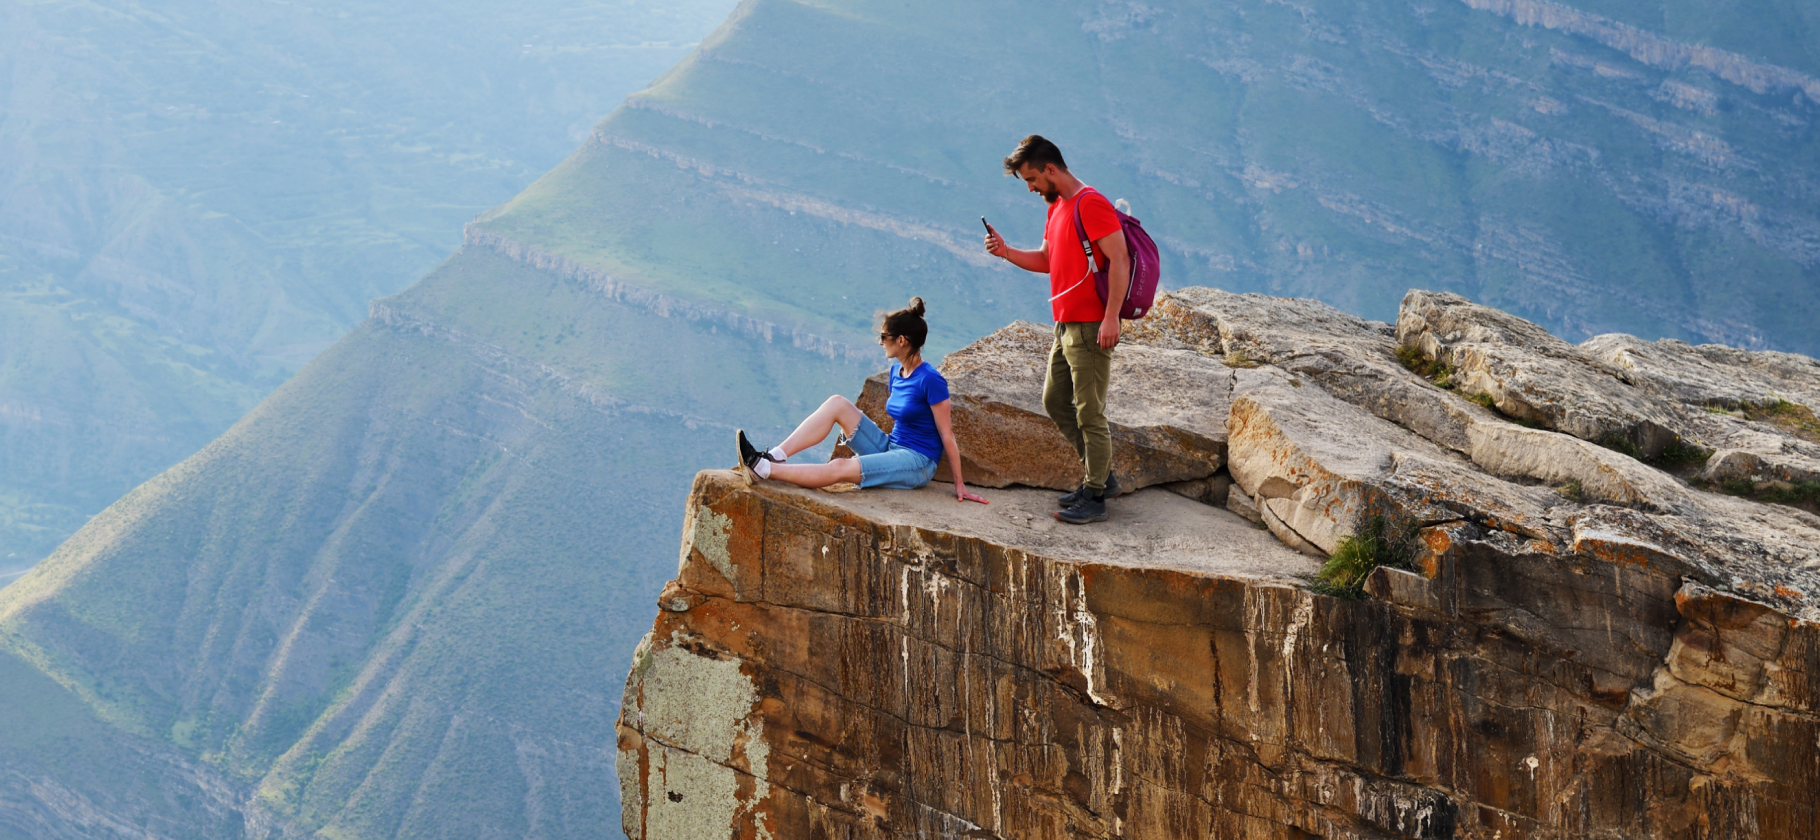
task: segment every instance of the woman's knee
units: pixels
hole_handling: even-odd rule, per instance
[[[823,403],[822,410],[837,421],[847,433],[851,434],[856,427],[862,414],[854,403],[845,396],[835,395],[830,397]]]

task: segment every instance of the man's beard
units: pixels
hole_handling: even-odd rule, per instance
[[[1046,203],[1052,204],[1056,202],[1060,199],[1060,195],[1059,190],[1052,187],[1041,192],[1042,197],[1044,198]]]

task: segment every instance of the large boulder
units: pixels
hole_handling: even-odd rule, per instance
[[[1360,531],[1374,517],[1393,532],[1451,521],[1474,521],[1545,539],[1550,533],[1546,524],[1549,508],[1566,504],[1560,496],[1545,489],[1498,481],[1421,437],[1311,386],[1299,388],[1278,379],[1260,376],[1240,386],[1229,424],[1229,467],[1236,486],[1252,498],[1266,525],[1293,547],[1304,550],[1310,544],[1322,554],[1332,553],[1343,539]]]
[[[1047,416],[1041,399],[1052,336],[1050,329],[1020,320],[947,356],[940,368],[950,385],[954,431],[962,454],[963,478],[970,484],[988,487],[1023,486],[1073,490],[1083,478],[1080,459]],[[1115,351],[1107,409],[1113,440],[1113,467],[1123,487],[1133,490],[1154,485],[1209,477],[1223,466],[1231,371],[1223,363],[1190,350],[1123,344]],[[884,411],[889,387],[883,372],[867,379],[858,406],[887,432],[893,424]],[[946,456],[936,471],[937,480],[951,481]]]
[[[1417,351],[1430,362],[1446,366],[1456,387],[1469,393],[1486,395],[1502,414],[1595,442],[1627,442],[1645,454],[1654,455],[1675,444],[1683,434],[1680,412],[1670,403],[1631,385],[1616,368],[1522,318],[1471,302],[1456,294],[1411,290],[1402,301],[1396,334],[1400,345]]]

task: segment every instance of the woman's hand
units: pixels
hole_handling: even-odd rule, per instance
[[[950,411],[950,400],[944,400],[929,406],[944,446],[944,452],[950,465],[958,501],[964,502],[971,501],[983,504],[990,504],[987,499],[967,491],[963,480],[960,453],[953,434]]]

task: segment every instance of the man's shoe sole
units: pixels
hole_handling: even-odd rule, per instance
[[[1091,514],[1078,518],[1074,518],[1067,515],[1071,511],[1059,511],[1053,514],[1057,520],[1065,523],[1079,525],[1105,521],[1109,518],[1107,512],[1101,512],[1097,514]]]

